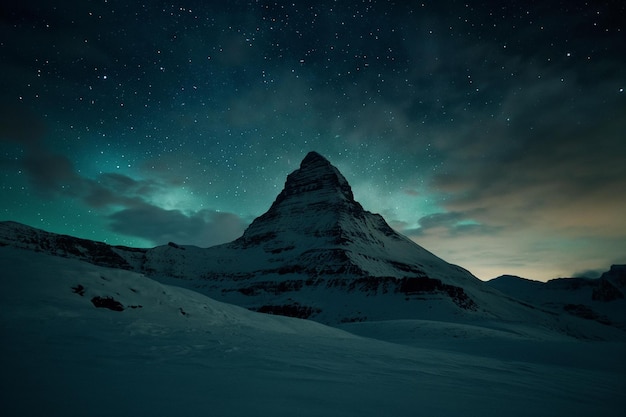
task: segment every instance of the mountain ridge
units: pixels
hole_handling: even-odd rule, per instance
[[[135,271],[161,282],[189,288],[218,300],[261,312],[306,318],[332,325],[348,322],[408,319],[421,319],[463,322],[494,320],[525,320],[546,328],[580,337],[586,337],[586,325],[578,326],[554,312],[492,288],[461,267],[448,263],[391,228],[381,216],[367,211],[355,200],[348,181],[327,159],[315,152],[309,152],[298,168],[288,175],[284,187],[268,210],[253,221],[240,238],[225,244],[203,248],[172,243],[148,249],[129,248],[44,232],[11,222],[0,223],[0,244],[77,259],[108,267]]]
[[[0,221],[0,247],[13,247],[17,249],[47,254],[51,256],[73,259],[104,267],[143,273],[148,277],[160,282],[188,288],[201,293],[208,294],[198,287],[196,281],[184,275],[157,276],[146,267],[146,255],[150,253],[151,249],[133,248],[122,246],[111,246],[104,243],[49,232],[13,221]],[[499,292],[506,305],[515,307],[508,317],[499,317],[509,321],[514,320],[518,311],[534,311],[538,320],[532,325],[579,338],[597,338],[610,340],[617,336],[619,340],[623,335],[608,332],[610,336],[604,336],[606,332],[600,331],[600,337],[588,329],[574,330],[569,327],[589,324],[589,320],[601,323],[606,331],[607,325],[624,329],[623,322],[607,321],[605,317],[596,315],[589,317],[589,311],[584,308],[566,312],[565,317],[552,305],[548,305],[508,291]],[[242,306],[254,311],[301,318],[304,312],[307,317],[316,312],[314,308],[296,304],[275,305],[275,308],[251,308],[243,303],[221,298],[219,293],[213,293],[215,299]],[[124,267],[108,261],[107,256],[101,256],[98,252],[82,250],[85,242],[92,242],[98,247],[106,247],[125,260]],[[414,312],[413,318],[464,323],[472,323],[457,315],[429,316],[423,314],[425,310],[429,310],[432,306]],[[177,252],[197,251],[201,254],[205,250],[194,246],[183,246],[172,243],[151,250]],[[370,321],[368,317],[361,315],[331,322],[326,324],[335,324],[365,321]],[[288,280],[281,283],[274,283],[276,291],[293,290],[294,280]],[[581,317],[583,321],[570,322],[564,318],[571,315]],[[423,295],[414,299],[427,304],[431,301]],[[625,265],[615,265],[606,274],[614,273],[615,268],[625,269]],[[555,325],[554,320],[545,320],[548,316],[562,321],[561,326]],[[619,310],[618,318],[622,316],[624,308],[613,303]],[[492,323],[498,323],[498,316],[489,316]],[[6,233],[18,228],[20,234]],[[518,317],[516,321],[523,324],[524,318]],[[532,284],[542,282],[522,279]],[[65,243],[58,245],[54,245],[57,239]],[[67,250],[69,242],[73,242],[74,246]],[[365,298],[370,301],[371,293]],[[495,329],[499,329],[501,325],[496,325]],[[612,303],[603,303],[610,306]],[[431,291],[438,288],[430,288]]]
[[[624,296],[626,292],[626,265],[614,264],[598,278],[582,278],[578,277],[566,278],[557,278],[544,282],[536,281],[516,276],[504,275],[486,282],[486,284],[509,296],[514,297],[525,302],[529,302],[546,309],[557,312],[563,312],[589,320],[611,325],[626,330],[626,300]]]

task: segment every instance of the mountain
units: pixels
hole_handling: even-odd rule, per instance
[[[310,152],[303,160],[299,168],[287,176],[284,188],[266,213],[254,220],[241,237],[230,243],[206,248],[171,243],[151,249],[134,249],[49,233],[11,222],[0,223],[0,244],[86,261],[96,265],[139,272],[161,282],[191,289],[218,300],[261,312],[310,319],[331,325],[388,320],[429,320],[454,323],[471,323],[502,328],[503,323],[521,323],[550,332],[564,332],[573,336],[587,338],[603,338],[624,337],[625,333],[614,328],[556,312],[498,290],[482,282],[465,269],[448,263],[391,229],[381,216],[367,211],[355,200],[348,181],[330,162],[318,153]]]
[[[469,415],[498,416],[619,415],[626,405],[625,388],[626,363],[622,359],[624,344],[583,341],[564,336],[539,339],[524,337],[525,325],[500,330],[468,325],[422,321],[380,322],[350,324],[375,326],[378,339],[413,337],[405,343],[392,343],[358,336],[311,321],[262,314],[216,301],[197,292],[163,284],[131,270],[99,266],[66,256],[5,245],[0,250],[0,387],[3,417],[57,416],[190,416],[207,414],[221,416],[415,416],[417,411],[433,416]]]
[[[8,246],[46,253],[61,257],[77,259],[101,266],[127,270],[141,269],[138,267],[146,253],[147,249],[135,248],[120,246],[112,246],[101,242],[48,232],[13,221],[2,221],[0,225],[0,246]]]
[[[0,222],[0,385],[4,416],[75,415],[105,416],[239,415],[306,416],[413,416],[417,411],[436,416],[469,414],[482,416],[569,415],[619,415],[626,405],[626,363],[623,356],[626,331],[612,325],[582,318],[522,296],[528,283],[502,286],[499,291],[458,266],[451,265],[391,229],[381,216],[366,211],[355,201],[346,179],[324,158],[312,152],[303,160],[300,168],[288,176],[285,187],[267,212],[255,220],[238,240],[206,249],[172,243],[150,249],[136,249],[46,232],[14,222]],[[608,305],[621,302],[605,284],[597,284],[596,301]],[[623,293],[623,268],[614,266],[603,278]],[[543,284],[529,283],[529,294]],[[311,321],[277,315],[308,317]],[[507,278],[509,283],[519,284],[517,278]]]
[[[419,307],[433,308],[433,300],[448,312],[475,311],[480,309],[472,295],[482,283],[463,268],[447,263],[390,228],[381,216],[367,211],[354,199],[350,186],[342,174],[321,155],[311,151],[303,160],[299,169],[288,175],[284,188],[266,213],[255,219],[240,238],[228,244],[200,250],[189,247],[163,246],[146,252],[145,270],[158,277],[175,276],[185,279],[193,278],[193,287],[220,299],[261,311],[311,318],[329,323],[341,321],[405,317],[411,317]],[[376,310],[376,304],[384,305],[383,309]],[[338,301],[346,307],[337,308]],[[367,297],[377,297],[376,303]],[[409,303],[419,299],[422,303]]]
[[[617,327],[626,330],[626,265],[612,265],[609,271],[604,272],[599,278],[558,278],[545,282],[541,282],[513,276],[501,276],[487,282],[487,284],[501,292],[517,299],[540,306],[545,309],[559,313],[564,312],[586,319]]]

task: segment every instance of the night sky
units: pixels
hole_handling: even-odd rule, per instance
[[[620,1],[319,1],[35,1],[3,4],[0,18],[0,217],[56,232],[118,244],[147,247],[172,241],[205,247],[235,239],[255,217],[266,211],[307,152],[315,149],[343,172],[364,209],[382,214],[391,226],[449,262],[459,264],[485,280],[505,273],[543,280],[559,276],[594,275],[615,263],[626,263],[626,5]]]

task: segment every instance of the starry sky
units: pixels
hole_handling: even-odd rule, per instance
[[[171,241],[205,247],[236,239],[253,219],[266,211],[307,152],[314,150],[328,158],[351,183],[355,197],[367,210],[382,214],[391,226],[449,262],[459,264],[484,280],[506,273],[542,280],[563,276],[595,276],[613,263],[626,263],[626,6],[620,1],[392,1],[376,0],[206,1],[30,0],[1,6],[0,28],[0,217],[56,232],[123,245],[149,247]]]

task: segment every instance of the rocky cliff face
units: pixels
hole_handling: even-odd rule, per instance
[[[304,158],[299,169],[288,175],[284,188],[268,211],[253,221],[242,237],[227,245],[222,249],[239,250],[262,250],[275,263],[280,262],[283,270],[289,267],[315,275],[342,274],[351,273],[370,276],[391,276],[396,277],[441,275],[440,267],[453,272],[452,276],[462,274],[466,280],[475,281],[473,276],[460,268],[451,266],[392,229],[380,215],[368,212],[354,199],[350,186],[342,174],[323,157],[312,151]],[[256,270],[262,266],[249,259],[244,263]],[[437,267],[432,271],[428,271],[429,266]]]
[[[242,236],[230,245],[234,248],[247,248],[260,245],[269,252],[282,252],[294,249],[296,242],[315,240],[314,245],[325,248],[344,245],[356,239],[367,240],[369,244],[378,245],[383,243],[377,239],[376,234],[400,238],[380,216],[366,212],[360,204],[354,200],[351,188],[342,174],[323,157],[313,151],[304,158],[299,169],[289,175],[283,189],[267,212],[254,220]]]

